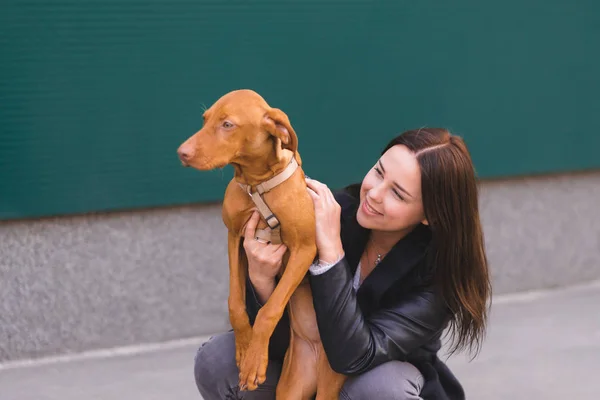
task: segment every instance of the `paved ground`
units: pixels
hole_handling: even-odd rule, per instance
[[[482,352],[476,360],[469,364],[462,355],[451,358],[448,363],[465,385],[468,399],[504,400],[509,399],[600,399],[600,281],[588,285],[547,292],[538,292],[504,296],[495,299],[488,337]],[[195,352],[203,338],[181,342],[104,351],[74,357],[32,362],[23,362],[0,366],[0,400],[61,400],[156,399],[199,400],[193,380],[192,365]]]

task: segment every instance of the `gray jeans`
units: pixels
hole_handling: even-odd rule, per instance
[[[254,391],[238,391],[238,371],[235,361],[235,341],[233,332],[227,332],[213,337],[198,350],[195,360],[195,366],[194,370],[197,387],[204,400],[222,400],[229,399],[260,400],[275,399],[276,386],[281,372],[281,364],[271,360],[268,365],[266,381]],[[413,400],[422,399],[419,395],[423,384],[423,377],[417,368],[408,362],[392,361],[383,364],[359,376],[349,378],[345,383],[340,394],[340,399],[349,400],[368,399],[393,400]]]

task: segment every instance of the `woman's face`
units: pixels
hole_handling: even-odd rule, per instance
[[[360,193],[360,205],[357,215],[357,219],[360,225],[368,229],[386,231],[402,231],[413,227],[422,222],[426,224],[421,195],[421,174],[418,162],[414,154],[405,145],[395,145],[385,152],[373,167],[367,174],[363,180]]]

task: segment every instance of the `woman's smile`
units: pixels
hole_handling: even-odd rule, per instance
[[[379,216],[383,215],[383,214],[374,209],[368,202],[366,198],[365,199],[363,202],[363,206],[362,208],[365,213],[370,216]]]

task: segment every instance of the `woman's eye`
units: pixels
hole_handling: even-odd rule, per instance
[[[382,176],[382,172],[379,170],[380,169],[376,167],[374,168],[375,170],[378,174],[378,175]]]
[[[399,194],[395,189],[394,191],[393,191],[395,195],[398,199],[403,201],[405,200],[403,196]]]
[[[225,128],[232,128],[233,126],[233,124],[232,123],[228,121],[224,121],[222,125]]]

